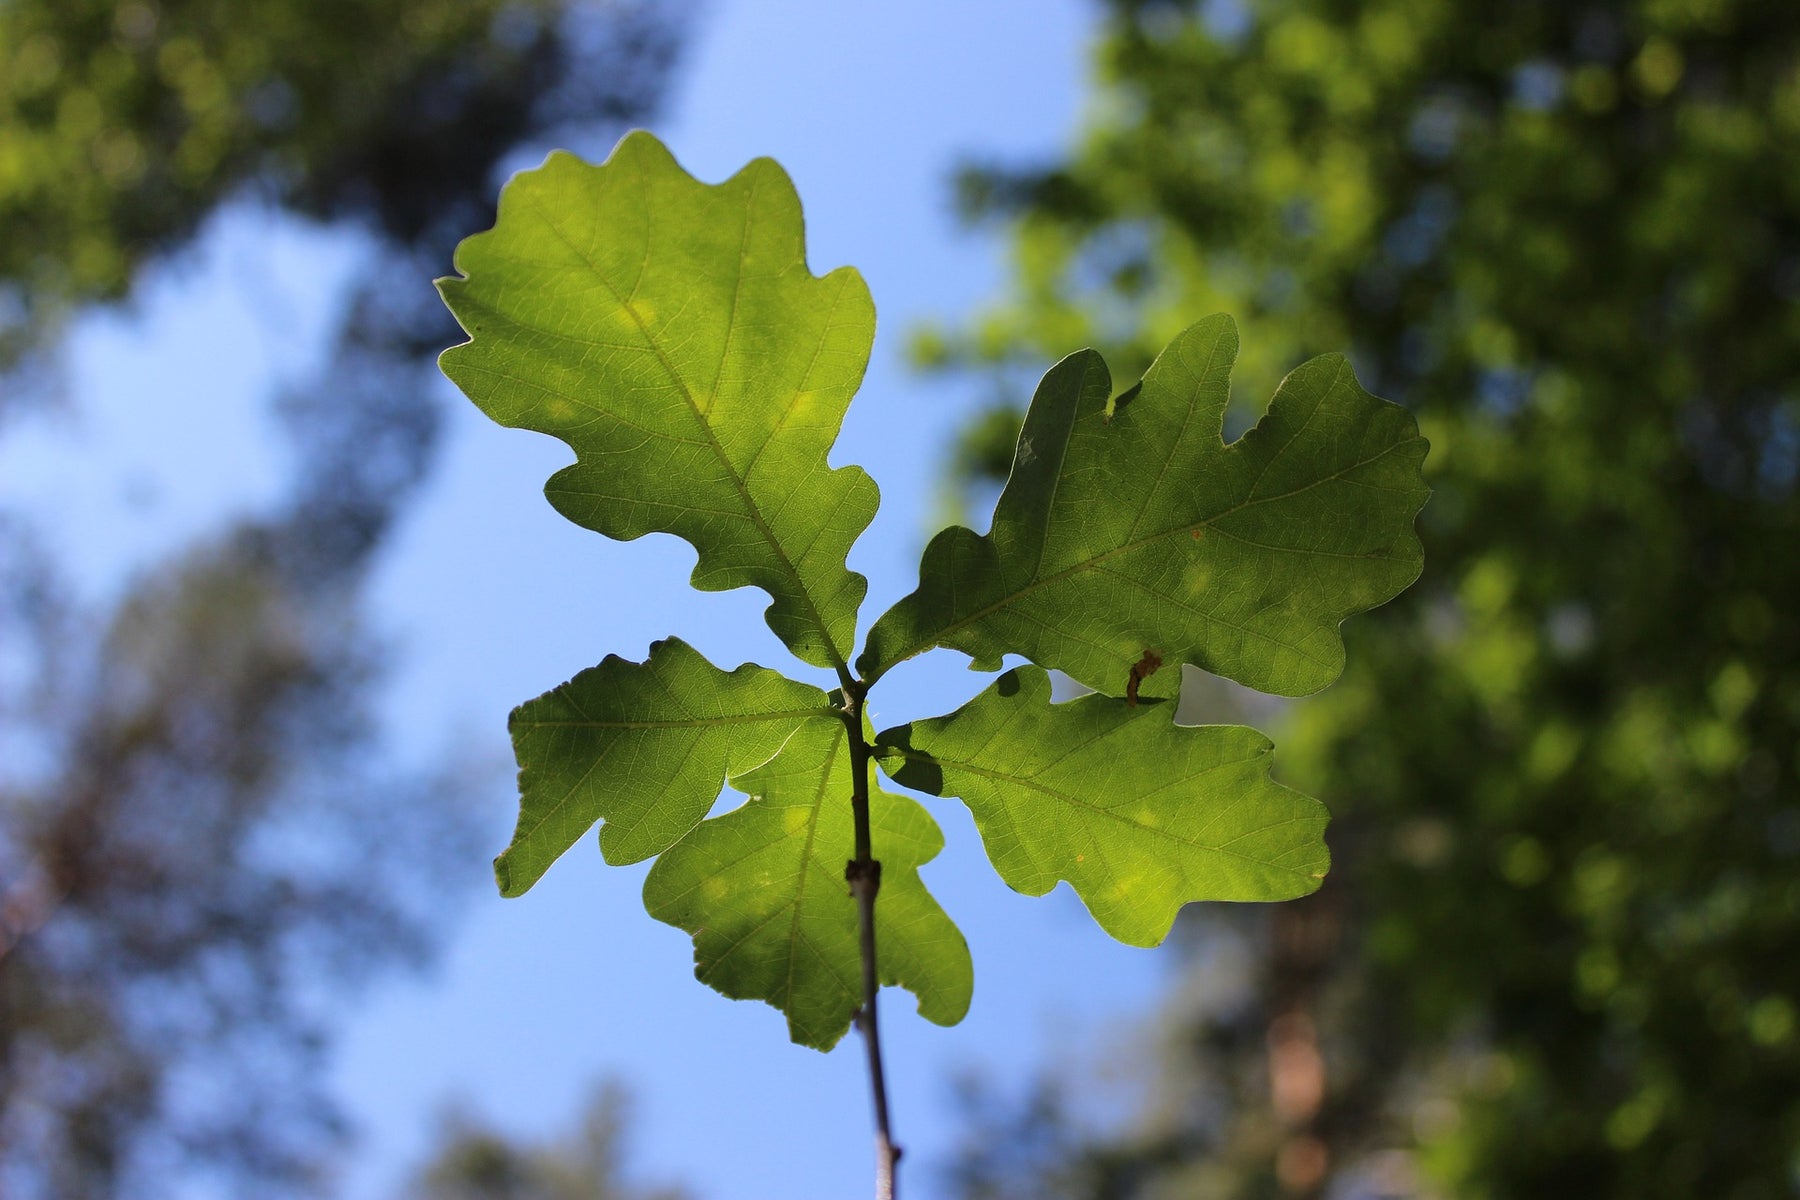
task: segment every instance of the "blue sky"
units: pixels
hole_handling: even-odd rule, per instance
[[[466,894],[446,898],[447,952],[429,977],[382,986],[346,1014],[332,1082],[363,1131],[346,1189],[357,1200],[385,1196],[426,1144],[436,1112],[455,1100],[518,1132],[561,1132],[597,1079],[619,1078],[637,1097],[631,1145],[640,1176],[684,1181],[709,1200],[808,1200],[866,1193],[872,1160],[867,1086],[854,1034],[829,1056],[789,1045],[774,1009],[726,1000],[693,980],[687,936],[647,917],[638,894],[645,868],[605,868],[588,838],[519,901],[494,895],[485,859],[468,864]],[[904,367],[905,331],[924,319],[966,315],[1003,287],[1003,251],[994,239],[959,231],[950,211],[949,172],[964,155],[1032,160],[1063,148],[1078,132],[1093,11],[1079,0],[888,4],[715,0],[702,11],[659,132],[690,172],[716,182],[759,154],[784,163],[805,202],[812,269],[855,264],[867,278],[880,316],[874,360],[832,459],[866,466],[882,487],[882,510],[850,561],[871,580],[866,622],[912,586],[934,508],[933,477],[952,429],[982,392],[978,383],[919,378]],[[70,413],[21,425],[0,446],[0,501],[56,513],[59,538],[83,592],[98,600],[159,553],[275,497],[285,464],[264,407],[243,401],[309,375],[362,246],[356,239],[237,209],[216,221],[190,262],[158,272],[136,314],[86,319],[70,344]],[[641,659],[651,640],[677,633],[724,667],[748,660],[806,675],[765,628],[760,592],[696,593],[685,586],[693,551],[666,536],[616,544],[562,521],[541,498],[542,481],[570,458],[560,442],[493,426],[445,385],[453,413],[439,467],[388,548],[374,583],[375,621],[393,640],[397,667],[384,700],[395,751],[419,762],[450,747],[492,765],[490,843],[503,845],[513,814],[505,724],[508,709],[611,653]],[[1015,896],[996,879],[959,804],[932,802],[950,848],[922,874],[971,942],[978,980],[970,1017],[950,1031],[920,1021],[905,992],[885,992],[883,1016],[908,1195],[937,1195],[933,1171],[959,1136],[949,1080],[968,1069],[1015,1087],[1044,1067],[1080,1074],[1097,1113],[1117,1102],[1107,1083],[1173,962],[1110,942],[1065,887],[1041,901]],[[880,724],[947,711],[979,689],[960,657],[940,651],[889,675],[874,702]]]

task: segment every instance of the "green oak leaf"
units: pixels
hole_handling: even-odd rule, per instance
[[[494,863],[502,895],[521,895],[596,822],[604,821],[599,842],[605,859],[614,865],[641,861],[677,842],[707,815],[729,774],[746,771],[772,757],[795,732],[813,723],[841,731],[838,711],[825,691],[748,663],[726,673],[679,639],[653,642],[647,661],[638,664],[613,655],[551,691],[514,709],[509,725],[519,766],[520,816],[511,843]]]
[[[1341,354],[1312,359],[1286,377],[1258,426],[1228,446],[1220,435],[1238,337],[1232,318],[1218,314],[1187,329],[1156,359],[1140,383],[1114,400],[1107,366],[1093,350],[1071,355],[1046,374],[1030,407],[988,536],[955,526],[934,537],[922,560],[920,585],[875,622],[857,667],[871,682],[897,663],[937,645],[965,651],[978,669],[999,669],[1003,654],[1018,653],[1109,695],[1174,696],[1179,689],[1179,663],[1190,663],[1267,692],[1299,696],[1327,686],[1343,669],[1342,620],[1392,599],[1420,574],[1423,556],[1411,523],[1428,495],[1419,469],[1428,447],[1409,412],[1361,389]]]
[[[440,292],[471,340],[443,352],[442,370],[497,423],[550,433],[571,445],[578,461],[552,476],[545,492],[559,513],[621,541],[660,531],[686,538],[698,552],[691,583],[704,591],[756,585],[769,593],[768,624],[800,659],[817,666],[842,668],[848,659],[866,580],[845,567],[846,552],[877,510],[877,488],[859,467],[829,468],[826,457],[867,364],[874,328],[874,309],[861,275],[846,267],[817,278],[806,267],[800,202],[786,173],[773,160],[756,159],[722,185],[705,185],[688,176],[655,138],[639,131],[626,137],[601,167],[560,151],[504,187],[494,228],[462,241],[454,259],[461,276],[439,280]]]
[[[732,785],[752,798],[732,812],[704,821],[659,857],[644,884],[644,903],[652,916],[693,933],[697,978],[732,998],[765,1000],[786,1014],[792,1041],[827,1051],[844,1035],[861,1000],[858,913],[845,881],[845,864],[854,855],[850,755],[841,722],[835,729],[819,724],[802,726],[772,760],[732,778]],[[876,791],[870,796],[871,831],[883,867],[876,919],[881,982],[914,991],[921,1015],[941,1025],[955,1024],[967,1012],[973,980],[969,951],[961,934],[926,890],[916,871],[944,846],[933,818],[913,800]]]
[[[991,861],[1006,883],[1025,894],[1043,895],[1067,879],[1103,929],[1127,944],[1151,946],[1164,940],[1182,904],[1200,900],[1275,901],[1316,891],[1330,863],[1322,835],[1329,816],[1321,803],[1270,780],[1271,742],[1253,729],[1234,726],[1177,726],[1173,700],[1132,702],[1096,694],[1052,705],[1048,675],[1038,667],[1021,667],[1001,675],[988,689],[952,714],[883,731],[874,748],[884,770],[899,783],[929,793],[962,798],[972,811]]]

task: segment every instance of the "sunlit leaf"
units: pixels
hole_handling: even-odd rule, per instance
[[[494,229],[464,240],[455,258],[462,277],[439,281],[444,298],[472,339],[442,355],[443,369],[494,421],[553,434],[575,449],[577,462],[552,476],[545,494],[568,519],[620,540],[663,531],[686,538],[699,552],[691,583],[704,591],[759,586],[772,596],[767,621],[790,649],[814,666],[838,667],[848,660],[865,579],[845,568],[846,552],[878,507],[876,486],[859,467],[830,469],[825,459],[865,368],[875,325],[873,307],[861,277],[849,267],[815,278],[805,264],[800,203],[786,174],[770,159],[757,159],[719,186],[694,181],[652,136],[629,135],[601,167],[560,152],[506,185]]]
[[[599,843],[607,862],[634,863],[663,851],[700,822],[719,795],[728,774],[745,771],[770,758],[796,730],[813,721],[838,730],[837,712],[824,691],[750,664],[724,672],[679,639],[655,642],[645,663],[635,663],[614,656],[515,710],[509,724],[518,761],[521,811],[512,842],[494,864],[502,894],[521,895],[596,822],[604,821]]]
[[[1330,860],[1322,836],[1328,818],[1323,804],[1270,780],[1271,743],[1255,730],[1236,726],[1177,726],[1174,701],[1131,702],[1098,695],[1051,705],[1048,676],[1035,666],[1006,672],[979,696],[950,715],[881,732],[875,748],[883,768],[898,782],[931,794],[960,797],[970,807],[996,870],[1011,887],[1040,896],[1067,879],[1106,932],[1131,945],[1153,945],[1165,938],[1181,905],[1198,900],[1273,901],[1304,895],[1318,888]]]
[[[861,1001],[857,910],[845,882],[845,865],[854,853],[850,758],[844,730],[820,724],[802,727],[773,760],[732,778],[732,785],[751,796],[743,806],[701,824],[658,859],[645,883],[645,905],[652,915],[694,934],[697,978],[733,998],[764,1000],[786,1013],[792,1040],[824,1050],[841,1039]],[[921,883],[916,869],[942,849],[943,838],[933,819],[913,800],[875,791],[871,797],[871,828],[882,866],[876,925],[881,981],[914,991],[921,1015],[940,1024],[954,1024],[967,1012],[972,988],[972,965],[963,937]]]
[[[1339,354],[1310,360],[1286,377],[1260,424],[1229,446],[1220,437],[1237,337],[1231,318],[1217,315],[1186,330],[1160,355],[1139,384],[1114,400],[1107,366],[1092,350],[1074,354],[1049,371],[1033,399],[988,536],[955,526],[935,536],[924,554],[919,587],[876,621],[857,666],[870,679],[934,645],[962,650],[982,669],[997,669],[1004,654],[1017,653],[1110,695],[1172,696],[1178,691],[1181,663],[1190,663],[1265,691],[1296,696],[1327,686],[1343,669],[1342,620],[1388,601],[1419,575],[1423,556],[1411,522],[1428,494],[1419,471],[1427,447],[1408,411],[1366,393]]]

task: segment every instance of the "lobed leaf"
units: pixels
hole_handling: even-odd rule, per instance
[[[1036,666],[1013,669],[955,713],[882,732],[875,747],[883,769],[900,784],[936,795],[961,797],[971,810],[995,870],[1017,891],[1040,896],[1067,879],[1106,932],[1128,944],[1150,946],[1164,940],[1182,904],[1200,900],[1275,901],[1316,891],[1330,862],[1322,836],[1329,817],[1322,804],[1269,779],[1271,743],[1255,730],[1234,726],[1176,726],[1174,701],[1131,702],[1098,695],[1052,705],[1048,675]]]
[[[652,916],[693,933],[697,978],[732,998],[765,1000],[786,1014],[792,1041],[827,1051],[845,1034],[861,1001],[858,911],[845,883],[845,863],[854,855],[850,758],[843,727],[802,726],[773,759],[732,779],[732,785],[751,796],[742,807],[702,823],[658,859],[646,880],[643,899]],[[881,982],[914,991],[921,1015],[939,1024],[954,1024],[967,1012],[972,990],[972,966],[965,940],[919,879],[917,868],[942,850],[943,835],[917,802],[877,791],[870,796],[872,833],[883,866],[876,922]]]
[[[621,541],[660,531],[686,538],[698,552],[691,583],[704,591],[759,586],[771,595],[767,623],[796,655],[813,666],[844,667],[867,582],[844,565],[847,551],[877,510],[877,487],[859,467],[831,469],[826,457],[866,366],[874,328],[874,310],[861,276],[847,267],[816,278],[805,265],[801,208],[790,179],[773,160],[757,159],[721,185],[704,185],[685,173],[655,137],[639,132],[628,135],[600,167],[559,151],[503,189],[496,226],[461,242],[454,261],[462,277],[439,280],[440,292],[471,339],[441,355],[443,371],[497,423],[550,433],[572,446],[578,461],[551,477],[545,492],[559,513]]]
[[[827,692],[746,663],[730,673],[719,669],[679,639],[655,642],[641,665],[613,655],[564,684],[514,710],[509,725],[518,762],[521,811],[511,843],[494,863],[502,895],[521,895],[596,822],[604,821],[599,840],[605,860],[615,864],[637,862],[666,850],[702,820],[719,795],[728,774],[746,771],[772,757],[796,731],[812,724],[842,728]]]
[[[938,645],[962,650],[979,669],[999,669],[1003,655],[1015,652],[1108,695],[1174,696],[1179,689],[1179,663],[1190,663],[1270,693],[1299,696],[1327,686],[1342,670],[1341,621],[1397,596],[1422,570],[1422,552],[1411,523],[1428,495],[1419,469],[1428,447],[1407,410],[1366,393],[1339,354],[1312,359],[1285,378],[1259,425],[1228,446],[1221,434],[1238,334],[1231,318],[1219,314],[1188,328],[1159,356],[1137,386],[1113,400],[1108,370],[1097,352],[1081,351],[1051,369],[1034,396],[988,536],[955,526],[936,535],[924,553],[919,587],[876,621],[857,667],[871,681],[905,659]]]

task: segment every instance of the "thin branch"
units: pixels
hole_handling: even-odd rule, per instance
[[[877,1013],[878,974],[874,907],[880,886],[881,864],[872,855],[870,809],[870,747],[863,735],[862,709],[868,685],[856,680],[845,688],[844,720],[848,731],[853,780],[852,805],[856,856],[846,865],[845,877],[858,908],[863,1002],[855,1021],[864,1038],[873,1103],[876,1140],[876,1200],[895,1200],[897,1164],[901,1151],[892,1138]]]

